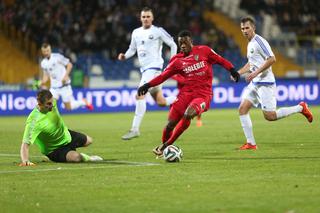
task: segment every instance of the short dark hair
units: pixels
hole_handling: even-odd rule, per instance
[[[179,32],[178,37],[190,37],[191,39],[192,35],[191,32],[187,30],[183,30]]]
[[[247,22],[251,22],[249,23],[252,24],[254,27],[255,25],[255,19],[251,16],[247,16],[242,18],[241,19],[241,23],[243,23],[243,24]]]
[[[44,104],[46,100],[48,100],[52,98],[53,97],[52,93],[48,90],[43,89],[43,90],[38,91],[37,96],[37,101],[42,104]]]
[[[45,48],[50,47],[50,44],[48,43],[43,43],[41,46],[41,48]]]
[[[141,11],[141,12],[145,12],[150,11],[153,15],[153,10],[149,7],[143,7]]]

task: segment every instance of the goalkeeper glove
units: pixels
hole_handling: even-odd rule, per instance
[[[240,74],[236,71],[234,70],[236,69],[232,68],[230,69],[230,73],[233,78],[235,82],[238,82],[240,78]]]
[[[138,88],[138,93],[137,91],[138,95],[139,96],[145,95],[148,91],[149,87],[150,89],[150,85],[151,84],[147,83]]]

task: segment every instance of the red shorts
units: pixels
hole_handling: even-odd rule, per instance
[[[189,106],[195,109],[197,114],[198,115],[199,115],[206,111],[210,108],[211,96],[201,96],[188,93],[180,93],[177,98],[175,102],[172,105],[170,109],[169,116],[169,120],[173,120],[177,121],[181,119],[183,116],[186,110]]]

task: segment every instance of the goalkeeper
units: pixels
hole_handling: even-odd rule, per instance
[[[29,115],[27,119],[20,151],[21,161],[20,166],[31,166],[36,164],[29,161],[29,148],[30,144],[37,144],[42,154],[46,155],[49,159],[55,162],[72,162],[74,163],[92,161],[99,161],[104,160],[98,156],[90,156],[76,151],[76,148],[81,147],[86,147],[92,143],[92,138],[86,135],[68,129],[64,123],[59,113],[56,102],[49,90],[42,90],[37,93],[37,100],[38,104]]]

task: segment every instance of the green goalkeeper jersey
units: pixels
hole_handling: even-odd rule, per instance
[[[42,154],[46,155],[50,153],[54,150],[58,148],[71,142],[71,136],[59,113],[56,101],[54,101],[52,111],[45,113],[41,113],[37,107],[31,112],[27,119],[24,133],[23,138],[23,142],[29,144],[37,144]]]

